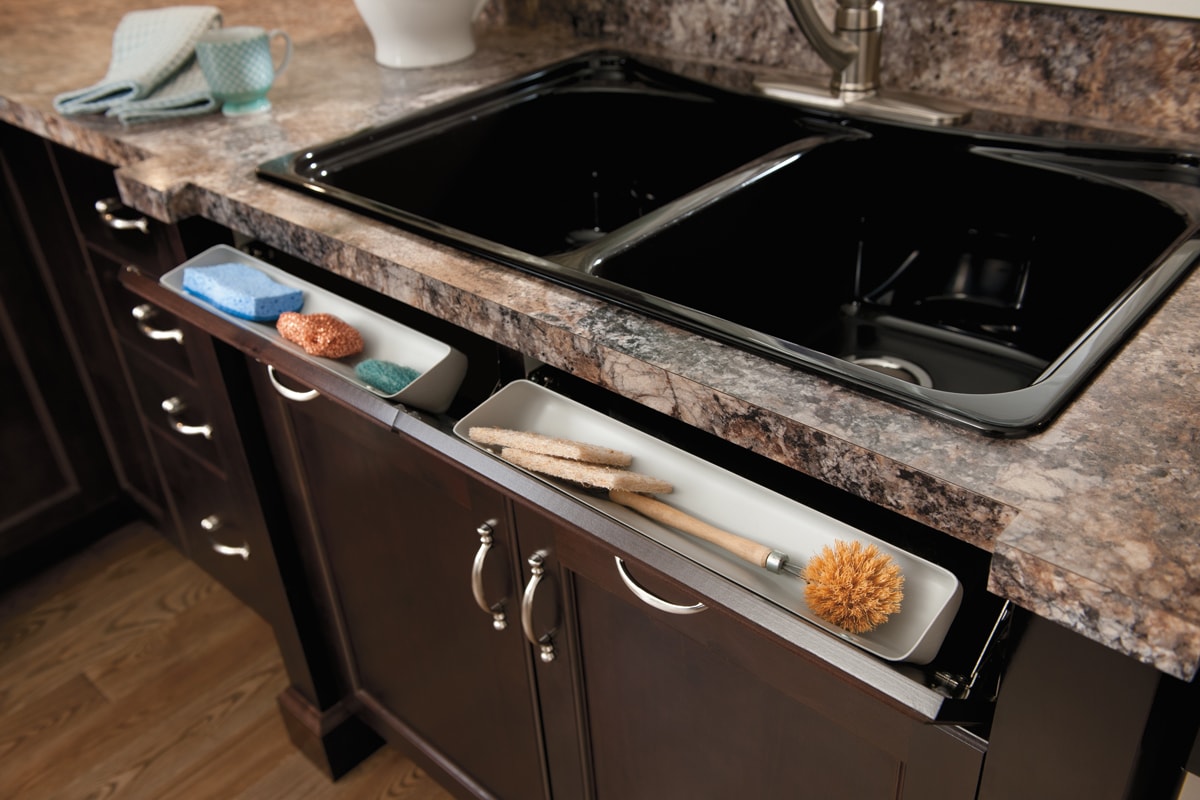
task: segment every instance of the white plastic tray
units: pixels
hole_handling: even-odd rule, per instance
[[[222,318],[271,340],[276,345],[290,351],[353,384],[386,399],[435,413],[441,413],[449,407],[465,375],[468,360],[463,354],[446,344],[292,275],[270,264],[226,245],[217,245],[192,258],[165,274],[159,281],[162,285]],[[338,360],[309,355],[299,346],[281,337],[273,323],[252,322],[227,313],[183,289],[183,274],[185,269],[233,262],[245,264],[258,269],[280,284],[303,291],[304,303],[300,313],[330,313],[356,328],[364,340],[364,352],[356,356]],[[355,373],[354,365],[364,359],[379,359],[411,367],[421,374],[398,393],[386,393],[360,380]]]
[[[503,427],[589,442],[622,450],[634,455],[632,470],[671,481],[675,492],[659,498],[710,523],[779,549],[794,559],[805,560],[836,539],[870,542],[893,557],[905,575],[905,591],[901,611],[870,633],[853,635],[817,617],[805,604],[803,581],[746,563],[712,545],[656,523],[631,510],[569,484],[534,474],[540,479],[698,563],[726,577],[833,634],[885,660],[927,663],[936,655],[958,609],[963,589],[952,572],[703,460],[532,382],[519,381],[510,383],[462,419],[453,429],[457,435],[484,451],[492,451],[471,441],[467,432],[474,426]]]

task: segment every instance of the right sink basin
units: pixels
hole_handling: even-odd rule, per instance
[[[259,174],[480,253],[499,262],[567,284],[794,366],[817,371],[907,406],[994,435],[1022,435],[1044,426],[1200,256],[1200,161],[1195,154],[1161,149],[1084,146],[967,131],[860,122],[724,90],[651,67],[620,53],[592,53],[372,130],[268,162]]]
[[[1137,165],[987,143],[975,137],[896,128],[872,135],[826,142],[703,209],[603,247],[580,266],[591,276],[673,304],[675,315],[709,325],[730,340],[751,339],[766,350],[803,359],[822,353],[821,365],[919,401],[952,405],[979,425],[999,431],[1035,427],[1055,401],[1036,387],[1070,369],[1073,353],[1115,317],[1137,316],[1197,253],[1192,213],[1128,181]],[[881,382],[862,368],[887,376]]]

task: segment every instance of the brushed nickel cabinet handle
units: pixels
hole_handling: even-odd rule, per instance
[[[491,616],[493,628],[498,631],[506,630],[507,626],[507,620],[503,599],[492,604],[486,598],[483,585],[483,570],[485,561],[493,543],[494,526],[498,524],[497,519],[489,519],[477,528],[476,532],[480,537],[480,546],[474,558],[471,575],[471,582],[472,592],[476,603],[480,609]]]
[[[110,197],[98,200],[94,203],[94,207],[102,223],[111,229],[119,231],[136,230],[144,234],[149,235],[149,219],[144,216],[128,219],[117,217],[115,213],[126,208],[119,199]]]
[[[142,335],[154,341],[174,341],[182,346],[184,340],[184,333],[180,328],[168,329],[160,329],[152,327],[149,322],[159,315],[159,310],[149,303],[136,306],[130,312],[136,323],[137,328]]]
[[[539,657],[543,663],[550,663],[555,660],[556,654],[552,637],[555,632],[554,628],[540,635],[536,634],[533,629],[533,605],[537,589],[545,575],[544,565],[546,556],[546,551],[538,551],[527,560],[531,568],[531,578],[524,591],[521,606],[521,619],[524,635],[531,644],[539,648]]]
[[[670,614],[683,615],[695,614],[707,610],[707,606],[699,602],[688,606],[671,603],[656,596],[639,585],[628,572],[626,565],[620,557],[614,557],[618,573],[628,589],[640,600],[653,608]]]
[[[288,399],[299,402],[308,402],[320,396],[319,391],[315,389],[304,391],[293,390],[281,384],[277,378],[275,369],[272,365],[267,365],[268,376],[272,385],[279,394]]]
[[[174,430],[182,435],[190,436],[199,435],[211,440],[213,430],[210,424],[193,425],[184,423],[177,418],[187,407],[181,398],[175,396],[162,401],[161,408],[167,414],[170,425]]]
[[[220,555],[241,557],[244,561],[250,558],[250,548],[247,542],[240,546],[233,546],[222,544],[215,539],[212,534],[223,527],[223,521],[216,515],[210,515],[201,520],[200,525],[203,530],[209,534],[209,541],[212,550]]]

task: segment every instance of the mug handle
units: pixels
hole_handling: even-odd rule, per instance
[[[490,0],[478,0],[475,7],[472,15],[472,19],[476,19],[482,11],[489,1]]]
[[[280,29],[271,29],[267,35],[269,40],[279,36],[285,41],[285,51],[281,63],[275,68],[274,73],[276,77],[285,70],[289,63],[292,55],[292,41],[287,33]]]

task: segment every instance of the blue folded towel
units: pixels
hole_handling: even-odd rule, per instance
[[[106,110],[106,116],[114,117],[127,124],[208,113],[218,110],[220,105],[213,95],[195,57],[184,67],[159,88],[146,98],[126,101]]]
[[[114,33],[112,55],[107,73],[101,81],[89,87],[60,94],[54,100],[54,109],[64,114],[106,113],[128,122],[209,112],[217,107],[195,60],[195,43],[203,33],[222,24],[219,9],[211,6],[175,6],[129,12],[121,19]]]

